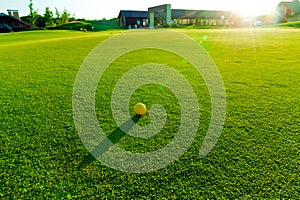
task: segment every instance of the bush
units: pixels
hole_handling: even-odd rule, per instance
[[[170,25],[167,23],[163,25],[163,28],[170,28]]]
[[[178,24],[175,23],[170,27],[174,28],[178,28]]]

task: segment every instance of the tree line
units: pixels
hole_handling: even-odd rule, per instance
[[[21,17],[21,21],[22,20],[32,25],[32,26],[39,27],[54,26],[58,26],[69,22],[70,21],[74,21],[76,20],[74,15],[71,15],[71,14],[68,10],[64,9],[61,13],[56,7],[55,10],[55,15],[53,12],[49,7],[46,7],[43,15],[40,15],[37,10],[34,9],[33,5],[32,0],[30,0],[30,2],[28,6],[30,11],[30,14],[27,16]]]

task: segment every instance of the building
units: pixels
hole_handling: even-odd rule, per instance
[[[126,26],[126,27],[130,26],[134,27],[136,25],[140,27],[144,27],[148,26],[149,22],[149,15],[147,11],[135,11],[125,10],[121,10],[118,17],[119,21],[119,25],[122,26]]]
[[[295,21],[300,21],[300,4],[299,0],[294,0],[292,1],[288,1],[290,2],[284,1],[279,3],[277,7],[278,18],[278,22],[281,23]]]
[[[22,30],[32,27],[29,24],[19,19],[19,15],[17,10],[6,10],[8,11],[8,15],[3,13],[0,13],[0,32],[9,32]]]
[[[129,26],[129,25],[133,27],[137,25],[139,27],[153,27],[157,25],[164,25],[166,24],[171,25],[175,24],[180,25],[200,25],[221,26],[225,25],[232,26],[240,26],[242,21],[240,17],[236,15],[231,11],[205,10],[193,10],[175,9],[171,9],[171,4],[165,4],[158,6],[148,8],[148,11],[131,11],[121,10],[118,17],[120,26]]]
[[[173,23],[180,25],[196,25],[203,26],[207,25],[212,26],[229,26],[238,25],[240,20],[240,18],[232,12],[230,11],[207,10],[187,10],[173,9],[172,12],[172,17]]]

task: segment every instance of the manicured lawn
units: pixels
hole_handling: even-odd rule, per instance
[[[74,82],[78,71],[83,61],[93,48],[106,39],[119,33],[119,31],[108,31],[95,33],[68,31],[43,31],[0,34],[0,198],[25,199],[39,198],[78,199],[88,198],[97,199],[125,198],[130,199],[137,198],[168,199],[223,198],[227,199],[240,198],[283,198],[296,199],[300,192],[299,173],[300,92],[300,64],[300,30],[285,28],[259,28],[257,29],[193,30],[182,29],[178,30],[194,39],[208,51],[218,67],[223,78],[227,96],[227,112],[225,124],[221,137],[212,152],[203,159],[198,158],[199,148],[208,128],[210,117],[210,103],[207,89],[200,75],[196,75],[195,69],[181,58],[168,52],[151,49],[135,51],[124,55],[113,63],[100,81],[96,96],[96,108],[99,122],[105,133],[109,134],[118,128],[112,116],[110,105],[110,96],[115,84],[124,73],[133,67],[147,62],[167,64],[183,74],[194,88],[198,98],[201,114],[198,133],[192,145],[180,159],[163,169],[145,174],[130,174],[114,170],[90,158],[75,129],[72,110],[72,95]],[[137,101],[145,102],[147,106],[159,103],[163,105],[168,113],[168,119],[163,132],[148,140],[136,139],[132,137],[123,137],[116,145],[133,152],[145,152],[157,150],[170,142],[177,130],[180,122],[180,106],[171,91],[158,85],[153,84],[142,87],[133,94],[130,106],[131,111]],[[147,115],[137,122],[145,125],[151,121]]]

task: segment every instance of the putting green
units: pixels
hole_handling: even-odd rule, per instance
[[[127,136],[119,138],[123,134],[114,121],[110,107],[110,94],[117,80],[128,70],[145,62],[167,64],[185,76],[194,89],[198,99],[200,110],[200,121],[197,135],[191,146],[181,158],[170,165],[158,171],[145,174],[129,174],[111,169],[91,157],[78,137],[74,124],[72,112],[72,95],[75,78],[83,61],[93,48],[106,39],[119,33],[119,31],[108,31],[96,33],[87,33],[71,31],[44,31],[4,34],[0,35],[0,164],[0,197],[16,199],[31,198],[118,198],[187,198],[191,199],[196,198],[283,198],[296,199],[299,194],[298,168],[299,164],[299,146],[300,118],[299,95],[300,59],[299,54],[300,30],[285,28],[259,28],[255,29],[195,30],[177,29],[192,38],[208,51],[219,69],[225,85],[227,102],[226,119],[222,134],[215,147],[205,159],[199,159],[199,149],[209,126],[211,104],[207,87],[201,76],[197,74],[189,62],[169,52],[151,49],[131,52],[116,60],[105,73],[98,86],[96,96],[96,108],[98,120],[105,133],[116,133],[115,138],[109,138],[118,142],[117,146],[129,151],[142,153],[156,150],[169,144],[180,124],[180,106],[173,93],[168,88],[156,84],[140,87],[132,96],[130,104],[130,113],[134,115],[133,109],[136,102],[144,102],[150,105],[158,103],[163,105],[168,115],[164,130],[166,134],[160,133],[148,140]],[[144,126],[150,123],[150,119],[146,114],[139,124]]]

